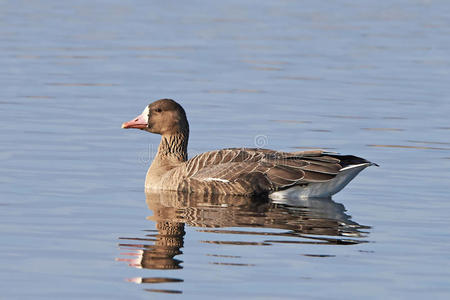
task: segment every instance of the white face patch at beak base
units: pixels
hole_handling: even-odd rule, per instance
[[[149,106],[146,106],[146,107],[143,111],[141,115],[142,117],[146,122],[147,123],[148,123],[149,113]]]

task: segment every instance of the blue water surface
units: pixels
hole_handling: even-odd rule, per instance
[[[133,298],[268,299],[448,299],[450,295],[450,203],[449,199],[450,141],[450,31],[450,2],[429,0],[361,1],[24,1],[0,1],[0,191],[0,299],[129,299]],[[226,147],[262,147],[290,151],[318,148],[361,156],[381,165],[363,171],[350,185],[327,203],[306,202],[297,206],[243,204],[235,208],[222,201],[198,201],[182,205],[172,199],[147,206],[143,180],[160,138],[145,132],[119,129],[121,124],[139,114],[149,102],[166,97],[179,101],[187,112],[191,130],[189,155]]]

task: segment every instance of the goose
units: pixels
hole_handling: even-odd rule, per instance
[[[320,150],[313,150],[294,152],[287,152],[258,148],[230,148],[206,152],[189,159],[187,153],[189,133],[189,125],[185,111],[182,106],[172,99],[160,99],[148,105],[139,116],[122,124],[122,129],[134,128],[161,135],[161,139],[157,153],[146,174],[145,187],[145,192],[175,191],[205,195],[214,194],[253,196],[266,196],[276,200],[294,198],[302,199],[312,197],[330,197],[341,190],[360,172],[367,167],[376,164],[359,157]]]

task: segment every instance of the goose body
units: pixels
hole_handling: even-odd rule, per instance
[[[184,109],[177,103],[170,99],[162,99],[149,104],[141,115],[130,121],[123,123],[122,128],[137,128],[162,135],[158,151],[147,173],[145,184],[145,189],[150,192],[161,191],[179,191],[188,193],[207,194],[220,194],[254,196],[264,195],[274,199],[320,197],[328,197],[338,192],[343,188],[363,169],[374,164],[362,158],[348,155],[341,155],[320,150],[293,152],[284,152],[266,149],[254,148],[233,148],[211,151],[200,154],[188,160],[187,155],[187,148],[189,133],[189,126]]]

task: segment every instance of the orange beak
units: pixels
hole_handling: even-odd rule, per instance
[[[129,129],[127,128],[132,128],[143,129],[147,127],[147,122],[142,114],[141,114],[134,119],[127,122],[125,122],[122,124],[122,128]]]

